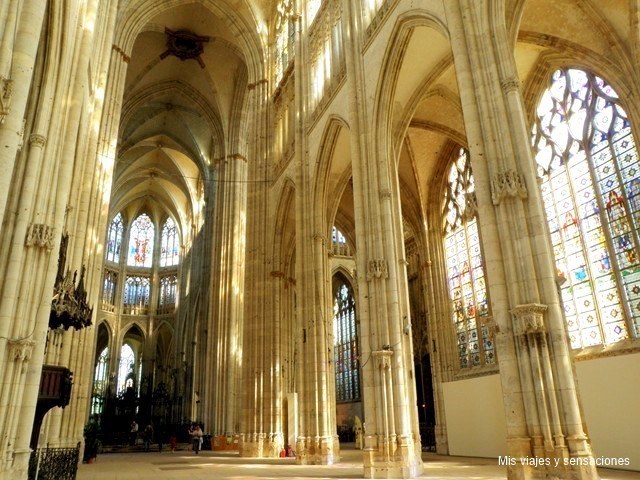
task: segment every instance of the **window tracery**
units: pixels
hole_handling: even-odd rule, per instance
[[[160,278],[160,284],[159,307],[163,309],[174,306],[176,302],[177,286],[177,275],[171,275]]]
[[[638,229],[640,222],[640,166],[627,114],[620,104],[618,95],[603,78],[583,70],[564,68],[555,72],[537,107],[537,118],[532,133],[532,144],[535,149],[542,194],[555,257],[559,286],[571,345],[574,349],[596,345],[615,343],[632,335],[637,337],[640,330],[640,269]]]
[[[113,306],[115,303],[115,294],[117,286],[117,279],[118,275],[116,272],[106,271],[105,273],[103,287],[103,293],[102,297],[104,303]]]
[[[334,352],[336,387],[336,401],[341,402],[357,401],[361,398],[359,376],[359,362],[358,339],[356,322],[355,301],[352,290],[343,279],[334,296]]]
[[[284,76],[284,73],[294,56],[295,25],[293,19],[293,0],[280,0],[277,5],[276,9],[275,30],[275,81],[276,85],[280,84]]]
[[[132,348],[129,344],[124,344],[121,349],[120,354],[120,359],[118,371],[117,391],[119,395],[124,393],[128,387],[133,388],[134,384],[135,370],[135,354]]]
[[[106,249],[106,260],[115,263],[119,263],[122,239],[124,229],[122,217],[120,213],[118,213],[111,222],[107,236]]]
[[[103,407],[105,390],[107,378],[108,358],[108,348],[104,348],[100,355],[99,355],[94,374],[94,383],[92,397],[91,414],[101,414]]]
[[[172,218],[168,217],[164,225],[161,234],[161,244],[160,265],[161,267],[178,265],[179,261],[179,237],[176,226]]]
[[[127,276],[124,289],[123,304],[127,307],[147,307],[149,303],[150,280],[148,277],[138,276]]]
[[[452,308],[452,319],[456,333],[458,353],[461,368],[465,368],[486,365],[495,363],[495,350],[492,334],[487,325],[490,315],[484,263],[480,243],[480,238],[475,197],[475,187],[469,159],[466,151],[461,148],[456,159],[448,169],[447,185],[444,197],[442,217],[449,294]]]
[[[142,214],[131,224],[128,259],[127,263],[129,266],[144,267],[151,267],[153,258],[154,236],[155,229],[153,223],[147,214]]]

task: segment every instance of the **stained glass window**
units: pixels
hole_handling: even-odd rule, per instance
[[[481,251],[474,183],[469,159],[466,150],[461,148],[448,170],[447,185],[444,197],[443,212],[443,228],[449,293],[452,309],[452,319],[456,333],[458,351],[461,369],[495,363],[495,350],[492,335],[486,324],[490,314],[483,258]]]
[[[135,369],[135,355],[133,350],[129,344],[124,344],[121,349],[120,354],[120,359],[118,371],[117,391],[119,395],[124,392],[129,387],[133,387],[134,383]]]
[[[115,302],[115,294],[117,283],[117,279],[118,275],[114,272],[107,271],[105,274],[103,288],[103,301],[113,306]]]
[[[179,262],[179,239],[176,226],[173,220],[169,217],[166,221],[163,227],[161,237],[161,246],[160,267],[177,265]]]
[[[356,401],[361,399],[359,377],[359,359],[357,335],[355,303],[352,290],[343,279],[339,284],[334,297],[334,354],[336,385],[336,401],[341,402]]]
[[[148,306],[149,300],[150,279],[148,277],[138,276],[128,276],[125,283],[123,302],[124,306]]]
[[[613,343],[633,335],[637,337],[640,330],[640,261],[638,253],[638,228],[640,224],[640,168],[637,151],[626,112],[620,105],[617,93],[604,79],[591,73],[575,69],[560,69],[553,74],[537,108],[537,121],[533,128],[532,143],[535,150],[543,198],[554,252],[561,295],[571,345],[574,349],[596,345]]]
[[[108,348],[105,348],[101,353],[95,368],[94,377],[94,384],[92,396],[91,414],[98,414],[102,413],[107,376],[108,360]]]
[[[119,212],[111,222],[107,236],[106,249],[106,260],[116,263],[120,262],[120,255],[123,232],[123,221]]]
[[[177,286],[177,275],[171,275],[170,276],[162,277],[160,280],[160,293],[158,301],[160,307],[166,307],[170,306],[175,305],[176,300]]]
[[[130,235],[128,259],[127,264],[131,266],[144,267],[151,267],[153,254],[154,232],[154,226],[148,215],[142,214],[132,223]]]
[[[293,57],[294,51],[294,43],[295,27],[293,19],[293,0],[279,0],[277,7],[275,26],[275,34],[276,38],[275,45],[275,80],[278,85],[283,78],[284,73]]]

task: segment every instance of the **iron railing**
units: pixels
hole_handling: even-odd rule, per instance
[[[30,459],[28,477],[29,480],[75,480],[79,462],[80,442],[75,448],[40,448],[32,452]]]

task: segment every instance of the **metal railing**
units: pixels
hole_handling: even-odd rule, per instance
[[[74,448],[40,448],[32,452],[30,457],[28,477],[29,480],[75,480],[79,461],[80,443]]]

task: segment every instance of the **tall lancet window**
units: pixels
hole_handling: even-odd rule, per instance
[[[116,263],[120,262],[120,255],[123,232],[123,222],[121,214],[119,212],[111,222],[107,236],[106,249],[106,260]]]
[[[117,390],[119,394],[125,392],[127,388],[134,388],[135,384],[135,355],[133,350],[129,344],[124,344],[121,349],[120,354],[120,360],[118,370]]]
[[[361,399],[359,377],[359,362],[358,339],[356,324],[356,318],[355,301],[351,287],[342,279],[339,279],[334,298],[334,353],[336,384],[336,401],[341,402],[357,401]]]
[[[170,216],[166,221],[162,229],[161,238],[161,246],[160,265],[161,267],[168,266],[173,266],[179,264],[179,239],[176,225]]]
[[[92,399],[91,414],[98,414],[102,413],[104,398],[106,388],[108,361],[108,348],[104,348],[98,358],[98,361],[95,368],[95,372]]]
[[[448,169],[447,183],[443,205],[443,228],[449,293],[452,311],[452,320],[455,328],[459,358],[461,368],[475,367],[495,363],[495,349],[492,335],[486,323],[490,316],[484,263],[480,243],[474,182],[468,157],[466,150],[461,148],[455,160]]]
[[[537,108],[537,117],[532,136],[544,204],[556,261],[557,276],[571,345],[574,349],[617,342],[630,336],[638,337],[640,329],[640,265],[638,229],[640,225],[640,165],[627,114],[620,104],[618,95],[604,79],[591,73],[575,69],[560,69],[553,74]]]
[[[293,0],[279,0],[277,7],[275,25],[275,79],[276,85],[280,83],[288,66],[294,55],[294,50],[295,28],[293,17]]]
[[[125,306],[136,307],[145,307],[149,305],[150,285],[150,280],[148,277],[140,276],[127,276],[125,283],[123,299],[123,303]]]
[[[142,214],[132,223],[129,242],[129,248],[127,264],[130,266],[143,267],[152,267],[154,235],[154,226],[148,215]]]
[[[104,302],[110,305],[115,305],[115,294],[117,286],[117,282],[118,274],[110,271],[106,271],[104,276],[103,291],[103,302]]]

